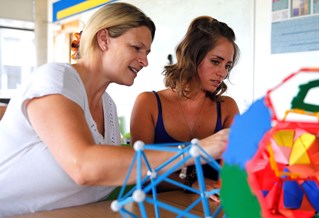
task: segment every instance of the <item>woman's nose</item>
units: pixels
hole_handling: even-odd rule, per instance
[[[224,79],[227,77],[228,73],[228,71],[225,66],[221,66],[217,73],[217,75]]]
[[[141,54],[138,60],[138,61],[143,67],[147,67],[148,65],[148,59],[146,54]]]

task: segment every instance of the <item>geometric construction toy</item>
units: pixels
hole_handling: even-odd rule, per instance
[[[191,142],[183,143],[155,144],[145,144],[140,141],[135,142],[134,147],[136,152],[134,156],[126,178],[118,196],[117,200],[113,201],[111,205],[112,210],[120,213],[124,217],[149,217],[145,208],[145,204],[150,204],[153,208],[153,216],[161,218],[160,209],[166,210],[176,214],[176,217],[192,217],[190,218],[201,217],[192,212],[192,209],[196,206],[201,205],[205,217],[217,217],[221,210],[221,205],[215,211],[211,211],[209,204],[209,196],[215,194],[219,194],[219,189],[206,190],[206,186],[201,163],[206,163],[219,172],[221,168],[217,161],[210,156],[201,148],[197,139],[193,139]],[[184,208],[177,207],[161,201],[157,197],[157,193],[156,186],[163,181],[167,182],[197,195],[198,196],[191,204]],[[199,187],[198,189],[190,187],[169,178],[169,175],[182,168],[182,173],[185,168],[184,164],[191,158],[194,159]],[[159,166],[151,166],[150,161],[147,159],[146,150],[155,150],[159,152],[166,151],[174,153],[173,157]],[[137,171],[136,180],[136,185],[126,193],[124,193],[127,186],[127,182],[133,168],[135,166]],[[139,210],[139,214],[135,214],[127,208],[131,202],[137,203]],[[142,164],[147,167],[148,171],[147,175],[142,179]],[[169,165],[169,169],[161,174],[159,172]],[[179,175],[183,177],[183,173]]]
[[[239,218],[243,217],[254,218],[262,217],[279,218],[285,217],[298,218],[318,217],[319,205],[319,68],[314,69],[303,69],[287,77],[278,85],[268,91],[264,97],[254,102],[245,113],[236,116],[231,127],[228,145],[223,157],[223,162],[222,166],[202,149],[197,138],[190,142],[163,144],[145,144],[139,140],[133,145],[136,152],[118,197],[111,205],[112,210],[118,212],[124,217],[148,217],[145,207],[146,203],[153,206],[153,216],[160,217],[160,208],[174,213],[178,217],[200,217],[191,211],[196,206],[201,205],[205,217],[217,217],[223,208],[224,217]],[[156,186],[163,181],[170,183],[197,195],[196,200],[182,209],[161,201],[157,197]],[[169,178],[170,175],[179,169],[185,170],[184,164],[191,158],[194,160],[199,188],[190,187]],[[220,173],[221,182],[221,189],[206,190],[206,186],[202,168],[202,163],[206,163]],[[145,150],[168,151],[174,153],[171,159],[158,166],[151,166],[146,154]],[[213,194],[220,194],[221,204],[214,212],[209,209],[209,197]],[[137,167],[136,184],[126,193],[127,182],[133,167]],[[135,214],[126,208],[132,201],[138,205],[139,213]],[[142,164],[148,169],[147,175],[142,177]],[[161,169],[169,167],[167,171],[160,173]]]
[[[279,218],[283,217],[302,218],[318,217],[319,207],[319,68],[315,69],[303,69],[287,77],[278,85],[267,92],[266,96],[254,102],[246,112],[241,115],[236,116],[231,128],[228,146],[223,156],[224,164],[221,170],[221,201],[226,217],[274,217]]]

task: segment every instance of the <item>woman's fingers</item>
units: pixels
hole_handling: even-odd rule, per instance
[[[220,198],[218,194],[212,194],[214,195],[210,195],[209,198],[214,201],[220,203]]]
[[[202,146],[208,154],[210,154],[213,158],[217,159],[221,158],[222,155],[226,148],[226,146],[228,142],[229,133],[229,129],[227,128],[228,129],[223,129],[216,133],[212,135],[201,140],[201,144]]]

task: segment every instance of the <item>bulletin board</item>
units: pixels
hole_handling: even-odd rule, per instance
[[[296,52],[301,52],[319,50],[319,1],[315,0],[306,0],[302,1],[298,0],[293,0],[289,2],[288,0],[277,0],[272,2],[272,17],[271,40],[271,54],[281,53]]]

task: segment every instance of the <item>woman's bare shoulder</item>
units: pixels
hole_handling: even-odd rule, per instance
[[[233,98],[229,96],[222,96],[221,99],[222,105],[221,103],[222,107],[222,110],[227,111],[231,111],[231,113],[238,113],[239,111],[239,109],[237,103],[234,99],[235,98]]]
[[[145,92],[141,92],[137,97],[136,102],[143,103],[147,103],[152,104],[156,102],[156,96],[154,92],[152,91],[143,91]],[[162,104],[165,103],[171,98],[169,93],[166,88],[162,90],[156,92],[158,95]]]
[[[235,99],[229,96],[221,96],[221,102],[225,102],[227,104],[234,104],[235,103],[237,105],[236,101],[234,100]]]
[[[155,96],[153,92],[151,91],[146,91],[139,93],[137,97],[137,100],[142,101],[147,101],[152,100]]]

